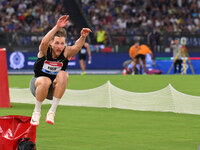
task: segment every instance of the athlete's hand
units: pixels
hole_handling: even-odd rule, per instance
[[[88,28],[83,28],[81,31],[81,36],[86,37],[88,36],[90,32],[93,32]]]
[[[64,15],[60,17],[57,22],[56,26],[60,28],[66,26],[69,21],[69,19],[68,21],[69,15]]]

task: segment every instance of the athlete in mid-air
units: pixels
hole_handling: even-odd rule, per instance
[[[72,56],[77,54],[84,44],[87,37],[91,31],[89,28],[83,28],[81,31],[81,35],[79,39],[75,43],[73,46],[66,46],[66,32],[64,28],[67,25],[69,16],[67,15],[62,15],[58,20],[56,24],[43,38],[41,42],[39,47],[38,58],[34,65],[34,74],[35,74],[30,83],[30,88],[32,93],[36,98],[35,106],[31,121],[31,125],[35,126],[39,125],[41,114],[41,107],[42,103],[46,98],[52,100],[52,104],[49,110],[45,119],[47,123],[54,124],[54,118],[58,104],[64,93],[68,82],[68,73],[65,71]]]

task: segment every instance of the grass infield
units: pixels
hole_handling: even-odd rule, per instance
[[[50,105],[42,105],[42,114],[40,126],[37,129],[37,150],[54,150],[56,149],[69,150],[146,150],[196,150],[200,143],[200,131],[199,127],[200,123],[200,116],[198,115],[179,114],[162,112],[150,112],[127,110],[100,108],[77,107],[65,106],[60,106],[58,107],[54,126],[45,123],[45,117]],[[70,75],[68,87],[70,89],[87,89],[94,88],[103,84],[110,80],[112,84],[122,89],[137,92],[151,92],[166,87],[170,82],[174,88],[181,92],[192,95],[200,96],[200,90],[199,86],[200,80],[200,75],[190,75],[186,76],[178,75],[149,75],[143,76],[137,75],[133,76],[111,75],[88,75],[84,76],[74,75]],[[30,104],[21,104],[13,103],[11,108],[4,108],[0,109],[0,115],[20,115],[31,116],[34,106]],[[9,86],[11,87],[28,88],[31,77],[30,75],[25,76],[17,75],[18,76],[11,75],[9,78]]]

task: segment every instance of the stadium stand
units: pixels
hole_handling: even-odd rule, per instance
[[[102,1],[92,0],[82,0],[81,3],[83,7],[82,7],[84,11],[88,16],[92,22],[96,30],[100,24],[100,26],[104,26],[109,32],[132,33],[142,32],[144,34],[150,31],[152,27],[157,28],[161,32],[179,32],[183,31],[188,32],[199,32],[200,20],[199,8],[200,8],[200,0],[175,0],[177,1],[169,0],[125,0],[106,0]]]
[[[59,17],[64,14],[65,14],[65,11],[63,7],[63,1],[61,0],[32,0],[34,1],[28,0],[5,0],[0,2],[0,29],[3,45],[8,44],[6,41],[10,41],[7,39],[12,38],[12,44],[18,45],[21,46],[21,45],[26,46],[26,45],[31,46],[38,45],[45,32],[49,31],[56,22]],[[72,35],[76,34],[76,30],[75,30],[73,22],[68,23],[68,37],[72,37],[72,40],[73,39]],[[11,38],[11,36],[9,33],[14,33]],[[68,41],[71,41],[71,39],[68,39]]]
[[[165,48],[169,45],[168,40],[172,37],[184,35],[200,35],[200,0],[104,0],[100,1],[94,0],[76,0],[72,1],[54,0],[2,0],[0,3],[0,44],[8,49],[12,51],[14,46],[17,49],[21,49],[22,46],[28,48],[31,46],[36,48],[38,45],[45,32],[47,32],[57,20],[60,15],[65,14],[70,14],[71,23],[69,23],[67,28],[68,32],[68,38],[69,44],[73,42],[82,27],[88,27],[95,31],[100,27],[104,27],[108,34],[108,41],[109,46],[114,48],[116,53],[118,51],[127,52],[129,47],[133,44],[134,41],[139,40],[143,43],[147,43],[152,48],[157,47],[152,51],[161,52],[165,52]],[[89,42],[96,45],[95,32],[90,36]],[[199,47],[195,47],[195,45],[188,45],[192,47],[191,51],[198,51]],[[156,46],[151,45],[153,42]]]
[[[200,5],[200,0],[106,0],[102,1],[92,0],[81,0],[80,2],[85,13],[91,21],[96,31],[100,27],[98,26],[103,26],[105,30],[109,33],[109,37],[112,45],[120,45],[118,46],[127,45],[129,46],[121,48],[128,49],[132,43],[138,39],[144,43],[148,43],[152,50],[158,52],[165,51],[164,49],[169,45],[168,40],[171,35],[175,36],[175,35],[179,36],[191,34],[199,35],[200,31],[200,15],[199,11]],[[196,47],[190,43],[191,47]],[[136,39],[132,37],[136,35]]]

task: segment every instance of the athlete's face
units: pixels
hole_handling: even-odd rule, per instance
[[[61,54],[64,49],[65,45],[65,37],[61,37],[55,36],[53,40],[52,41],[51,45],[52,47],[53,55],[58,56]]]

